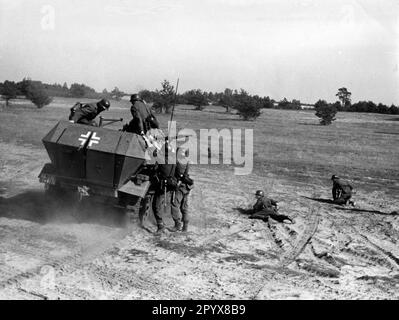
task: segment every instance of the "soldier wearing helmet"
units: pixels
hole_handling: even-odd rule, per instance
[[[105,110],[108,110],[110,106],[110,101],[103,99],[96,103],[82,103],[78,102],[71,108],[71,112],[69,118],[70,122],[77,123],[94,126],[98,126],[95,121],[96,116]]]
[[[270,198],[267,198],[262,190],[257,190],[255,194],[257,201],[253,207],[253,214],[248,218],[253,219],[259,219],[266,220],[270,217],[277,221],[282,222],[285,220],[289,220],[291,223],[295,223],[293,219],[287,215],[285,215],[278,213],[278,206],[277,201]]]
[[[132,105],[130,110],[133,118],[128,124],[123,127],[123,131],[132,132],[138,134],[144,135],[148,130],[153,129],[159,129],[159,123],[158,121],[146,104],[140,97],[138,94],[132,94],[130,101]]]
[[[177,163],[176,165],[175,176],[178,181],[178,185],[177,189],[173,191],[171,204],[172,216],[178,217],[181,212],[182,222],[178,221],[175,221],[175,226],[173,231],[181,231],[185,232],[188,231],[189,218],[188,201],[190,191],[193,187],[194,181],[190,178],[189,171],[189,163],[187,158],[188,154],[188,150],[182,147],[179,147],[176,152],[177,156]]]
[[[156,234],[161,234],[165,232],[165,225],[163,219],[163,215],[164,211],[168,211],[171,209],[170,206],[172,193],[176,190],[178,186],[178,182],[175,176],[176,165],[172,163],[171,164],[165,163],[163,164],[157,164],[157,168],[156,181],[158,181],[154,183],[155,188],[155,192],[152,204],[153,213],[157,224],[157,229]],[[172,211],[172,217],[176,225],[178,225],[181,229],[181,216],[180,212]]]
[[[348,182],[335,175],[332,175],[331,180],[333,181],[332,194],[334,203],[335,203],[339,205],[344,205],[349,204],[353,206],[355,206],[354,202],[350,200],[352,196],[352,192],[353,188],[351,184]]]

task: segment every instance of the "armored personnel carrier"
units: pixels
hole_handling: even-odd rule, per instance
[[[73,123],[66,121],[60,121],[42,140],[51,161],[44,166],[39,175],[40,182],[44,183],[46,192],[51,195],[75,194],[78,201],[87,197],[112,205],[127,208],[133,206],[139,208],[140,217],[147,215],[150,208],[150,200],[153,192],[151,187],[152,179],[154,175],[154,163],[148,155],[146,143],[142,137],[136,134],[109,129],[102,127],[96,127]]]

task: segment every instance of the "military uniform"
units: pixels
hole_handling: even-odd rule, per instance
[[[142,124],[142,120],[139,117],[133,116],[133,119],[127,124],[123,127],[122,131],[130,132],[132,133],[139,134],[144,133],[144,128]]]
[[[94,120],[97,116],[99,114],[106,109],[108,109],[110,105],[108,101],[104,99],[97,103],[76,103],[71,109],[69,120],[75,123],[84,124],[86,125],[97,126],[96,122]]]
[[[254,213],[248,218],[253,219],[259,219],[266,220],[270,217],[275,220],[282,222],[285,220],[289,220],[293,223],[293,219],[287,215],[282,214],[278,213],[277,204],[275,200],[262,196],[263,197],[259,197],[257,201],[253,207],[253,211]]]
[[[174,191],[172,195],[172,200],[171,204],[172,216],[178,216],[180,211],[182,217],[183,227],[183,231],[187,231],[189,221],[188,200],[189,194],[193,186],[193,180],[189,176],[189,163],[184,164],[178,161],[176,165],[175,177],[178,179],[179,183],[177,190]]]
[[[142,100],[132,100],[131,111],[133,118],[126,128],[126,131],[141,134],[141,132],[145,133],[152,128],[154,129],[158,129],[159,125],[158,121],[147,106]]]
[[[176,190],[177,186],[177,180],[175,177],[176,164],[158,164],[157,177],[158,175],[158,182],[152,204],[153,213],[157,223],[158,228],[158,232],[162,231],[165,227],[163,220],[163,211],[165,208],[165,203],[168,205],[168,199],[170,203],[171,201],[172,193]],[[176,224],[181,224],[181,212],[172,211],[172,217]],[[166,209],[171,209],[167,206]]]
[[[333,180],[332,195],[335,203],[340,205],[347,204],[350,199],[352,195],[352,189],[353,189],[352,185],[348,182],[339,178],[334,178]]]

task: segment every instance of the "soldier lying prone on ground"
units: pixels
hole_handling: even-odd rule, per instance
[[[257,190],[255,194],[257,201],[253,207],[253,212],[249,218],[252,219],[261,219],[267,221],[269,217],[279,222],[284,222],[288,220],[291,224],[295,223],[294,219],[286,215],[278,213],[277,201],[267,198],[262,190]]]

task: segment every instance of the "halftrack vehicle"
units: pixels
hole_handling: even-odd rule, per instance
[[[124,208],[135,206],[139,208],[140,217],[147,215],[150,205],[151,197],[153,193],[151,186],[154,173],[154,164],[148,164],[151,159],[148,154],[146,143],[142,137],[136,134],[104,128],[72,123],[68,121],[60,121],[42,140],[51,161],[44,166],[39,175],[40,182],[45,183],[45,189],[48,194],[61,194],[74,193],[79,201],[84,197],[89,197],[105,203]]]

